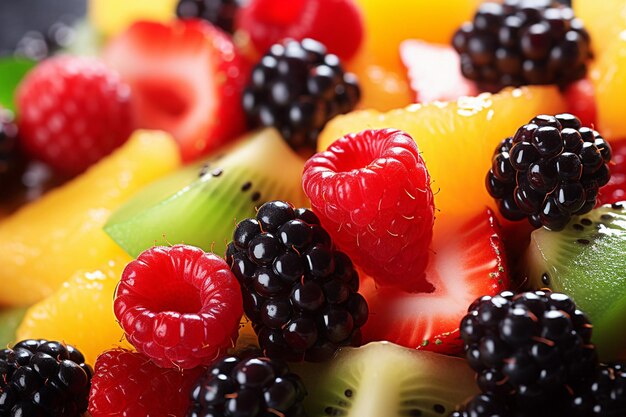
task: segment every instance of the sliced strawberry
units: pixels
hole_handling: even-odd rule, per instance
[[[503,247],[493,212],[487,210],[460,226],[436,225],[429,265],[426,271],[427,279],[436,287],[432,293],[409,293],[391,288],[376,288],[372,279],[368,278],[363,279],[360,291],[368,302],[370,313],[368,321],[362,329],[364,342],[385,340],[412,348],[455,354],[462,353],[463,345],[459,332],[459,324],[471,303],[480,296],[496,294],[510,286],[505,263]]]
[[[626,200],[626,139],[622,139],[622,140],[610,142],[612,153],[611,163],[609,165],[611,176],[609,183],[601,188],[600,188],[598,196],[598,205],[613,203]]]
[[[589,79],[585,78],[569,85],[563,93],[567,103],[567,112],[576,115],[581,121],[584,126],[593,127],[598,130],[596,123],[597,109],[596,104],[595,91],[592,83]]]
[[[122,79],[130,85],[134,96],[133,109],[135,119],[140,128],[160,129],[172,133],[179,143],[184,161],[190,161],[204,155],[245,130],[245,119],[241,102],[241,94],[247,80],[248,71],[246,63],[238,54],[231,40],[225,33],[206,22],[198,20],[186,20],[165,24],[153,22],[137,22],[108,46],[105,52],[105,61],[120,72]]]
[[[406,68],[410,86],[415,95],[414,102],[448,101],[455,100],[462,96],[471,96],[476,95],[478,91],[474,83],[463,77],[460,68],[460,59],[458,54],[451,46],[429,43],[418,40],[406,40],[400,44],[400,54],[401,60]]]

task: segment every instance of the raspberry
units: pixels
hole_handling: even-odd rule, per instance
[[[256,218],[245,219],[237,225],[227,251],[227,259],[241,286],[246,316],[252,321],[261,348],[266,356],[291,361],[320,361],[329,359],[339,346],[360,345],[360,328],[366,322],[368,315],[367,305],[363,297],[358,293],[359,279],[350,259],[343,253],[335,250],[327,233],[319,224],[318,218],[308,209],[294,209],[285,202],[275,201],[266,203],[258,209]]]
[[[0,350],[0,416],[62,417],[79,417],[86,411],[92,373],[91,367],[84,363],[84,358],[80,351],[71,346],[54,341],[40,340],[23,340],[10,349]]]
[[[290,372],[286,364],[263,357],[254,357],[243,359],[232,356],[227,357],[212,365],[211,369],[199,379],[191,391],[192,405],[186,417],[225,416],[252,417],[278,416],[285,417],[305,417],[302,402],[307,393],[300,378],[296,375]]]
[[[19,142],[17,126],[13,122],[13,116],[10,112],[0,108],[0,198],[8,197],[10,189],[19,182],[19,175],[24,169],[24,158],[18,147]]]
[[[461,69],[465,77],[477,82],[479,87],[485,90],[495,92],[506,86],[518,86],[528,84],[555,84],[566,85],[586,76],[588,62],[592,56],[590,49],[590,38],[581,21],[575,17],[571,8],[549,0],[507,0],[502,4],[491,2],[482,3],[476,13],[472,22],[465,23],[455,34],[452,43],[461,58]]]
[[[494,152],[492,167],[486,176],[486,186],[489,193],[497,201],[501,214],[509,220],[519,220],[527,217],[534,228],[543,226],[552,230],[562,230],[567,224],[572,216],[587,213],[595,206],[599,188],[607,184],[610,178],[608,165],[612,155],[611,147],[597,131],[581,126],[580,120],[568,113],[555,116],[541,115],[534,118],[527,124],[519,128],[515,136],[503,140]]]
[[[303,175],[303,188],[311,201],[312,207],[340,249],[346,252],[356,264],[381,285],[400,287],[412,291],[429,291],[433,288],[424,278],[434,221],[434,206],[428,171],[413,139],[406,133],[393,129],[369,130],[345,136],[332,144],[327,151],[317,154],[307,161]]]
[[[44,61],[28,74],[18,88],[16,99],[19,116],[18,122],[23,146],[28,154],[47,163],[61,173],[72,175],[80,173],[122,144],[128,137],[133,129],[130,110],[130,88],[121,82],[117,74],[102,63],[92,58],[61,56]]]
[[[156,365],[145,355],[120,349],[105,351],[97,358],[89,401],[89,412],[92,417],[113,417],[184,416],[190,404],[189,393],[194,383],[203,372],[203,368],[188,369],[182,370],[161,368]]]
[[[360,89],[355,76],[350,73],[344,73],[339,60],[335,55],[327,54],[324,46],[318,42],[310,39],[306,39],[301,42],[291,40],[284,43],[274,45],[255,67],[252,73],[251,80],[243,94],[243,106],[251,125],[275,126],[291,146],[297,150],[303,148],[315,153],[319,133],[329,120],[339,114],[347,113],[354,108],[360,97]]]
[[[612,155],[611,160],[611,177],[608,183],[599,190],[598,199],[598,204],[610,204],[626,200],[626,140],[619,140],[621,141],[611,142]]]
[[[199,18],[206,20],[218,27],[229,33],[233,33],[234,27],[234,21],[235,15],[239,8],[240,4],[240,0],[179,0],[176,11],[177,16],[182,19]]]
[[[141,253],[137,259],[126,266],[115,295],[114,312],[128,339],[138,351],[149,357],[158,365],[164,367],[190,368],[209,363],[225,350],[234,346],[242,313],[242,300],[238,283],[224,260],[215,255],[187,245],[177,245],[170,247],[154,247]]]

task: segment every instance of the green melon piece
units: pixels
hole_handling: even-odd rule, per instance
[[[332,416],[355,417],[437,417],[446,416],[467,399],[478,393],[474,373],[467,364],[465,360],[436,353],[404,348],[387,342],[374,342],[359,348],[341,348],[333,360],[324,364],[291,364],[292,370],[302,377],[308,392],[305,402],[305,409],[309,417],[327,417]]]
[[[308,205],[301,186],[301,178],[304,160],[290,149],[275,129],[265,129],[245,136],[227,149],[219,152],[205,163],[193,165],[155,182],[141,190],[111,216],[104,227],[105,232],[133,257],[152,246],[182,243],[193,245],[220,254],[224,253],[237,221],[255,216],[257,207],[265,202],[278,199],[288,201],[298,207]]]
[[[0,346],[4,348],[15,343],[16,341],[16,331],[22,320],[26,312],[27,308],[9,308],[0,310]]]
[[[557,232],[548,231],[544,228],[535,230],[531,236],[531,242],[526,254],[526,266],[529,280],[528,284],[531,289],[549,288],[557,292],[568,294],[576,303],[579,308],[587,314],[593,325],[593,339],[603,360],[608,361],[616,359],[618,355],[626,349],[626,243],[626,203],[618,203],[613,205],[602,206],[584,215],[574,217],[563,231]]]

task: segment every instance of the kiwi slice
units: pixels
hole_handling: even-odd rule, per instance
[[[528,279],[528,286],[532,289],[549,288],[557,292],[568,294],[576,303],[579,309],[587,314],[593,325],[593,339],[603,360],[608,361],[616,359],[620,351],[626,350],[626,248],[626,202],[599,207],[584,215],[573,217],[565,229],[559,232],[553,232],[543,228],[535,230],[531,235],[531,242],[525,256]]]
[[[16,335],[17,329],[26,313],[27,308],[8,308],[0,310],[0,345],[3,348],[13,344],[16,342]]]
[[[151,246],[184,243],[200,247],[208,251],[223,254],[237,222],[256,214],[256,208],[267,201],[278,199],[288,201],[297,206],[304,206],[306,199],[301,186],[301,175],[305,161],[290,149],[275,129],[265,129],[245,136],[227,149],[220,152],[204,163],[190,166],[157,181],[142,189],[125,204],[112,214],[104,227],[105,232],[129,254],[135,257]]]
[[[305,400],[305,409],[309,417],[328,417],[333,416],[356,417],[436,417],[447,416],[458,405],[478,392],[475,382],[474,373],[463,359],[430,352],[405,348],[386,342],[374,342],[359,348],[341,348],[333,360],[324,364],[311,363],[295,364],[290,366],[302,377],[308,391],[308,395]]]

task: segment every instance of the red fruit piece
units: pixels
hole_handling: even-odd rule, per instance
[[[224,33],[207,22],[196,20],[185,20],[164,24],[153,22],[137,22],[111,43],[105,51],[105,59],[110,65],[119,70],[123,79],[130,84],[133,91],[133,113],[140,128],[165,130],[173,134],[180,146],[183,159],[189,161],[199,158],[245,130],[246,124],[241,102],[241,94],[247,81],[248,71],[247,65],[237,52],[230,38]]]
[[[114,312],[130,343],[161,367],[192,368],[202,364],[208,364],[227,349],[235,345],[240,320],[243,313],[242,298],[239,285],[226,262],[218,256],[188,245],[177,245],[170,247],[154,247],[141,253],[137,259],[129,263],[124,270],[114,299]]]
[[[29,73],[21,83],[16,94],[16,102],[19,115],[18,122],[22,146],[28,154],[47,163],[59,172],[73,176],[83,171],[122,144],[128,138],[134,127],[131,115],[130,89],[127,84],[123,83],[117,73],[98,60],[84,57],[61,56],[46,60]]]
[[[597,110],[595,92],[593,84],[590,80],[586,78],[575,82],[571,84],[565,89],[564,94],[567,105],[567,112],[576,116],[581,120],[582,126],[588,126],[598,130],[597,121]]]
[[[370,311],[368,322],[362,327],[364,343],[379,340],[386,340],[406,347],[455,354],[462,353],[463,345],[459,332],[459,325],[469,306],[475,299],[483,295],[494,295],[510,287],[505,263],[503,247],[493,213],[487,210],[459,226],[437,225],[432,244],[432,252],[426,274],[427,280],[435,286],[434,292],[427,294],[411,294],[392,288],[377,288],[371,277],[363,277],[360,290],[367,301]]]
[[[285,38],[291,38],[299,41],[305,38],[312,38],[324,44],[330,53],[337,55],[343,60],[349,60],[357,51],[363,39],[364,32],[362,16],[360,10],[353,0],[251,0],[247,6],[239,9],[235,22],[237,34],[241,37],[250,39],[254,50],[260,55],[265,54],[273,44],[282,42]]]
[[[92,417],[140,417],[185,416],[190,404],[190,392],[194,384],[204,371],[201,367],[183,370],[161,368],[151,362],[149,358],[142,354],[119,349],[107,351],[100,355],[95,364],[94,375],[92,379],[88,411]]]
[[[598,205],[613,203],[626,200],[626,139],[622,139],[622,140],[610,142],[612,152],[611,163],[609,164],[611,175],[609,182],[604,186],[600,188],[598,196]]]
[[[394,129],[370,130],[348,135],[336,141],[324,152],[316,154],[307,161],[303,175],[303,187],[323,225],[339,248],[348,254],[354,262],[381,285],[399,287],[409,291],[430,291],[433,287],[424,280],[424,271],[427,265],[434,218],[434,204],[429,175],[424,162],[413,139],[407,133]]]
[[[462,96],[473,96],[479,93],[474,83],[463,76],[460,70],[460,58],[456,51],[450,46],[429,43],[417,40],[406,40],[400,44],[400,58],[406,68],[411,89],[415,95],[415,102],[427,103],[433,101],[453,101]]]

